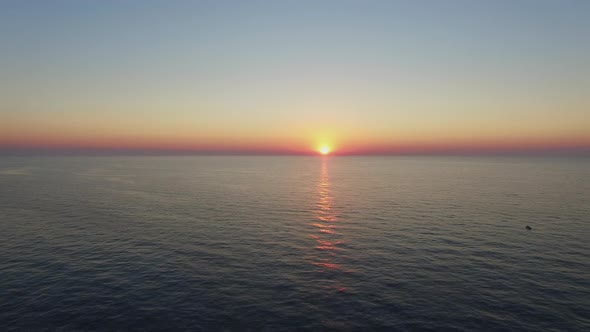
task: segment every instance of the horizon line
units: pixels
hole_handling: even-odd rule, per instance
[[[0,147],[0,156],[323,156],[315,151],[291,151],[269,150],[203,150],[181,149],[123,149],[101,148],[15,148]],[[359,156],[537,156],[590,157],[590,147],[539,148],[487,149],[452,148],[446,149],[424,149],[391,151],[383,150],[376,150],[333,152],[328,155],[334,157]]]

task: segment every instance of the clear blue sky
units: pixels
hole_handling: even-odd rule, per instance
[[[0,112],[0,145],[7,146],[46,144],[114,147],[116,142],[131,147],[243,148],[264,149],[265,142],[273,141],[273,149],[299,150],[326,143],[342,150],[446,142],[451,145],[479,141],[489,144],[588,144],[590,140],[590,1],[356,1],[4,1],[0,2]]]

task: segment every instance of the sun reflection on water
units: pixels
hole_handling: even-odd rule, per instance
[[[339,229],[339,219],[333,205],[334,198],[331,191],[329,177],[328,158],[322,158],[319,180],[317,184],[316,193],[317,196],[314,220],[310,225],[314,227],[314,231],[310,237],[315,240],[314,252],[311,263],[315,267],[327,277],[321,280],[327,283],[327,288],[336,289],[341,292],[347,289],[336,279],[339,272],[346,272],[341,263],[343,246],[345,242]]]

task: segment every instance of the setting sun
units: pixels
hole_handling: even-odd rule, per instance
[[[326,155],[330,153],[330,148],[327,146],[324,146],[320,147],[319,151],[322,155]]]

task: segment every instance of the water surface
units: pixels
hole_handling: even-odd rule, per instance
[[[586,330],[590,329],[590,167],[589,159],[541,158],[386,157],[199,157],[1,157],[0,162],[0,327],[5,330],[283,330]]]

